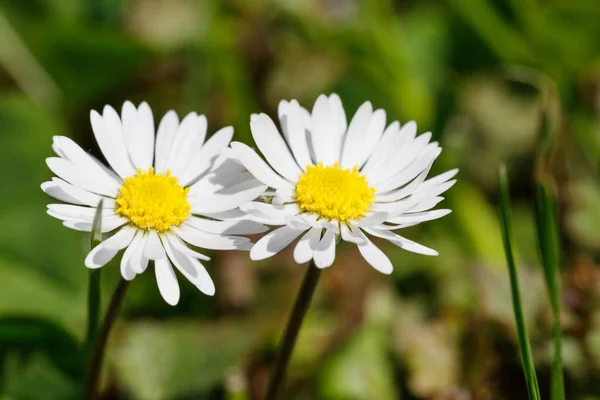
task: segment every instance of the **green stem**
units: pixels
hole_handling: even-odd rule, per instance
[[[89,356],[93,350],[94,344],[96,341],[99,323],[99,318],[101,295],[101,271],[99,270],[90,270],[89,275],[88,298],[88,320],[85,347],[86,352]]]
[[[96,340],[99,323],[99,318],[101,299],[101,271],[99,270],[90,270],[89,274],[88,297],[87,305],[88,309],[88,315],[87,330],[85,344],[85,348],[86,354],[90,357]],[[101,199],[97,206],[92,226],[90,243],[92,249],[102,242],[102,218],[103,202]]]
[[[294,305],[293,310],[283,336],[278,356],[272,373],[265,400],[276,400],[281,389],[285,378],[287,367],[289,363],[297,337],[301,327],[304,318],[308,310],[320,276],[321,270],[314,265],[312,260],[308,267],[299,292]]]
[[[105,349],[111,329],[115,321],[129,285],[129,282],[121,278],[111,299],[103,325],[90,363],[89,372],[84,398],[87,400],[95,400],[97,397],[97,388],[101,370]]]

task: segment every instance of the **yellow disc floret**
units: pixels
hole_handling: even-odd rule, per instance
[[[178,225],[190,216],[191,207],[187,199],[188,188],[183,188],[178,182],[177,178],[170,175],[170,170],[163,174],[154,174],[154,168],[144,171],[138,169],[136,176],[126,177],[116,200],[116,213],[128,219],[130,223],[141,229],[146,230],[152,229],[161,232],[167,231],[172,227]]]
[[[360,174],[356,165],[352,170],[340,168],[338,163],[325,167],[320,163],[314,166],[307,166],[307,170],[301,176],[296,186],[295,194],[297,202],[302,211],[316,214],[320,217],[329,220],[336,220],[343,222],[354,219],[360,219],[368,210],[375,198],[374,194],[376,190],[369,187],[366,177]]]

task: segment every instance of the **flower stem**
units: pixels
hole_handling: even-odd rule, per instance
[[[89,273],[88,298],[88,316],[87,331],[85,345],[85,351],[90,357],[94,344],[96,341],[99,322],[99,317],[101,296],[100,292],[101,270],[90,270]]]
[[[93,269],[89,271],[88,300],[88,313],[87,330],[84,350],[87,357],[91,357],[94,345],[96,341],[99,322],[99,318],[101,299],[101,269]],[[90,247],[93,249],[102,242],[103,237],[102,230],[102,223],[103,201],[101,198],[97,206],[93,221],[90,239]]]
[[[85,393],[85,400],[95,400],[97,397],[97,388],[101,370],[104,353],[110,331],[116,319],[119,309],[124,298],[129,284],[125,279],[121,278],[114,292],[109,305],[103,325],[100,332],[90,364],[88,378]]]
[[[286,370],[289,363],[296,340],[304,318],[308,310],[320,276],[321,270],[314,265],[312,261],[308,267],[286,328],[282,340],[281,345],[274,369],[272,373],[265,400],[276,400],[283,383],[286,374]]]

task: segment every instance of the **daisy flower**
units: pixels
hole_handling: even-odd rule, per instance
[[[396,120],[386,127],[386,114],[384,110],[373,110],[370,101],[362,104],[348,125],[340,98],[334,94],[328,97],[320,95],[310,113],[294,100],[281,102],[278,111],[282,135],[267,114],[251,115],[251,128],[254,139],[266,162],[250,147],[238,142],[231,143],[231,155],[260,181],[272,189],[266,192],[272,199],[271,203],[251,202],[241,207],[254,221],[279,227],[262,237],[252,248],[249,256],[254,260],[265,259],[274,255],[301,236],[294,249],[295,262],[304,263],[313,260],[317,267],[324,268],[334,263],[337,238],[356,244],[361,254],[370,265],[382,273],[389,274],[393,269],[391,261],[366,235],[382,238],[406,250],[427,255],[438,255],[435,251],[392,232],[446,215],[452,211],[447,209],[431,210],[444,198],[439,196],[456,182],[451,179],[458,171],[452,170],[430,179],[426,179],[433,162],[442,151],[437,142],[431,142],[430,132],[418,136],[416,123],[412,121],[401,126]]]
[[[129,280],[144,272],[152,259],[159,290],[166,302],[174,306],[180,298],[180,290],[173,266],[203,293],[213,295],[216,289],[202,262],[210,259],[193,248],[224,250],[239,249],[249,250],[251,244],[248,239],[237,235],[264,232],[267,228],[260,223],[244,220],[244,213],[239,210],[240,205],[256,198],[266,187],[234,161],[225,159],[220,154],[229,144],[233,135],[233,127],[224,127],[206,141],[207,123],[205,116],[190,112],[181,122],[174,111],[169,111],[161,120],[155,135],[153,114],[147,103],[143,103],[137,108],[129,101],[123,105],[121,116],[109,105],[104,108],[102,115],[95,111],[91,112],[91,123],[97,143],[109,166],[104,164],[86,152],[72,140],[63,136],[54,137],[52,147],[58,157],[47,158],[47,165],[57,177],[42,184],[42,190],[54,198],[70,204],[49,204],[48,214],[63,221],[63,225],[76,230],[89,232],[98,206],[102,200],[101,226],[102,232],[112,232],[111,236],[94,248],[85,258],[85,266],[93,269],[102,267],[115,257],[120,250],[125,249],[120,264],[122,278]]]

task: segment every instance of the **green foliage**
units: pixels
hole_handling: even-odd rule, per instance
[[[317,1],[279,0],[242,1],[0,0],[0,349],[0,397],[22,400],[75,399],[80,390],[86,336],[96,329],[86,329],[89,274],[83,264],[92,237],[66,228],[45,213],[45,205],[53,202],[38,186],[52,176],[43,159],[52,156],[52,135],[68,135],[99,157],[89,121],[89,111],[110,104],[118,109],[125,99],[150,102],[156,118],[173,108],[182,116],[191,111],[207,114],[210,134],[225,125],[235,126],[235,138],[254,146],[249,129],[250,113],[263,112],[276,117],[278,100],[295,98],[308,109],[320,93],[338,92],[349,116],[366,100],[387,111],[387,120],[417,121],[420,133],[431,130],[444,149],[431,174],[459,167],[458,182],[440,205],[454,211],[448,217],[400,231],[403,236],[439,250],[440,257],[422,257],[377,240],[396,267],[391,277],[381,277],[364,263],[351,243],[340,245],[335,266],[322,273],[322,288],[307,319],[290,370],[285,399],[337,398],[341,399],[524,398],[526,388],[513,378],[521,373],[517,347],[530,341],[543,398],[562,399],[562,368],[569,399],[592,399],[600,394],[600,324],[597,262],[600,249],[600,150],[598,88],[600,77],[600,3],[595,0],[552,1],[434,0]],[[104,385],[122,399],[260,398],[271,360],[269,349],[279,336],[300,272],[287,255],[260,263],[249,263],[247,254],[219,252],[207,266],[217,285],[217,296],[208,299],[181,278],[181,305],[171,309],[160,298],[151,269],[134,280],[109,346]],[[506,161],[511,178],[514,242],[518,244],[523,319],[529,328],[529,340],[516,327],[509,297],[515,284],[504,271],[504,255],[493,205],[497,165]],[[102,297],[107,298],[119,278],[118,258],[102,270]],[[373,293],[390,293],[384,302],[371,306]],[[548,135],[535,162],[540,128]],[[533,360],[525,355],[524,360],[532,388]],[[547,113],[550,99],[553,113],[540,124],[540,112]],[[98,296],[92,296],[92,309],[103,308]],[[374,324],[373,309],[387,315]],[[91,273],[93,287],[100,281],[99,271]]]

